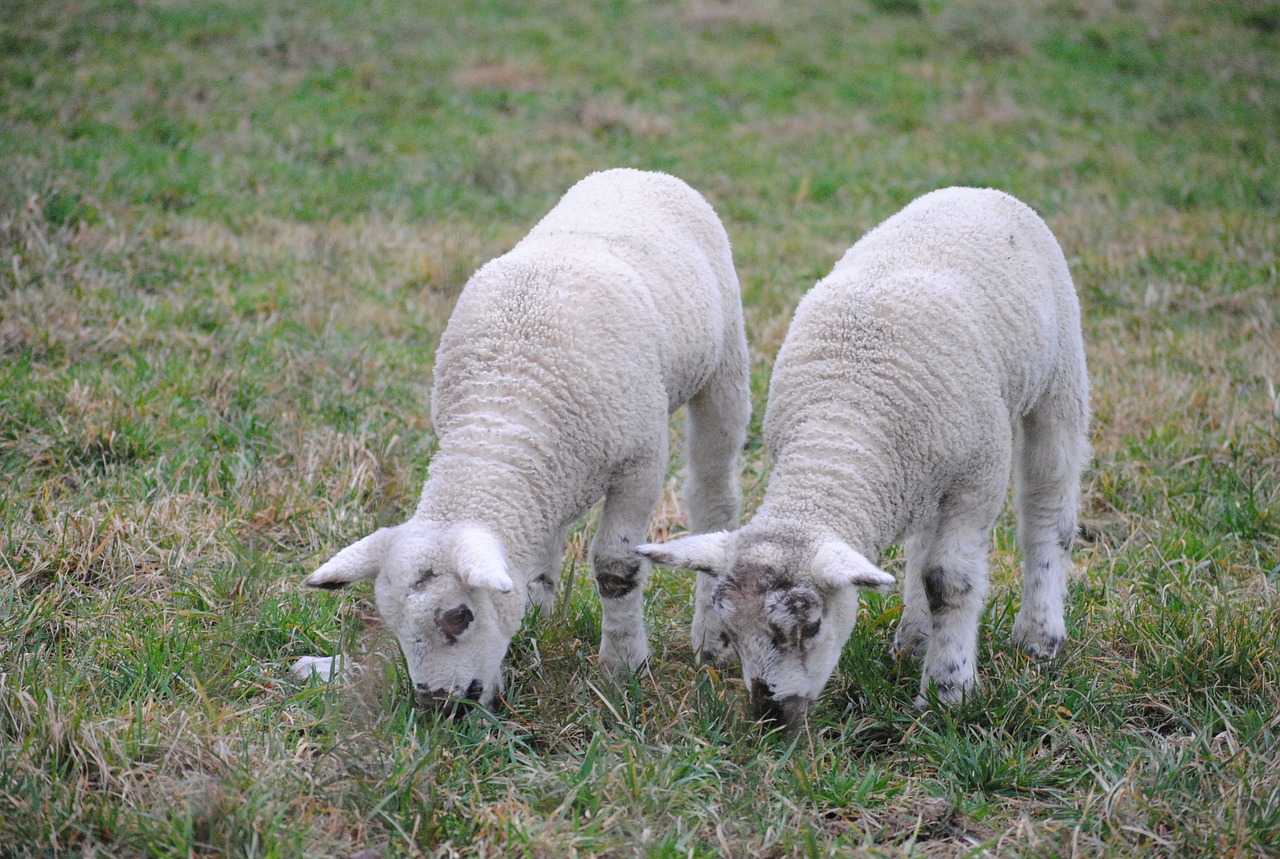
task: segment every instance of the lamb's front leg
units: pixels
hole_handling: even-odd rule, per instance
[[[741,362],[727,361],[688,403],[687,474],[684,485],[684,499],[690,531],[695,534],[736,529],[739,523],[741,500],[738,483],[739,455],[743,446],[751,410],[748,373],[744,355]],[[695,589],[695,610],[691,630],[691,642],[698,662],[725,667],[737,662],[738,658],[724,625],[712,603],[714,580],[711,576],[698,574]]]
[[[949,703],[961,701],[975,684],[979,620],[985,603],[988,584],[984,539],[978,537],[977,544],[950,551],[933,553],[921,576],[921,582],[932,621],[922,669],[921,693],[916,702],[922,708],[927,706],[926,693],[933,686],[940,702]]]
[[[600,660],[606,670],[615,673],[638,669],[648,657],[649,651],[643,616],[644,587],[650,563],[633,550],[646,540],[649,518],[661,492],[662,468],[649,462],[647,467],[636,466],[621,473],[606,493],[599,526],[591,546],[591,559],[601,600],[602,628]],[[665,463],[665,449],[660,461]]]
[[[926,550],[919,538],[911,538],[905,542],[906,566],[903,584],[903,610],[896,629],[892,648],[895,659],[920,659],[924,656],[931,633],[933,620],[924,586],[924,574],[927,563]]]
[[[567,524],[558,533],[551,543],[545,547],[542,557],[536,566],[528,585],[528,595],[531,604],[538,608],[538,622],[544,622],[553,614],[563,561],[564,548],[570,528]]]

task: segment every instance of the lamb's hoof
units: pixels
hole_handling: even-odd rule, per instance
[[[909,659],[916,660],[923,659],[929,638],[927,629],[913,625],[900,624],[895,634],[892,646],[892,654],[896,660],[901,661]]]
[[[939,683],[927,676],[921,686],[921,691],[914,701],[916,708],[922,712],[930,710],[932,701],[936,700],[940,705],[947,706],[962,703],[974,690],[975,684],[971,682],[963,684]]]
[[[1015,642],[1028,656],[1037,661],[1045,661],[1053,659],[1061,652],[1066,640],[1065,628],[1061,622],[1055,623],[1030,621],[1020,617],[1015,620],[1012,636]]]
[[[600,663],[605,673],[615,677],[622,677],[639,672],[649,658],[650,652],[647,641],[642,638],[623,646],[606,640],[602,642],[600,653]]]
[[[722,670],[736,666],[740,661],[735,650],[731,648],[704,648],[697,650],[696,661],[698,665],[710,666]]]
[[[727,632],[722,629],[699,632],[695,630],[691,636],[691,640],[695,649],[697,665],[710,665],[721,669],[735,666],[739,661],[738,655]]]

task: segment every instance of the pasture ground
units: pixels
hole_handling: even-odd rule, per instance
[[[0,0],[0,856],[597,856],[1071,856],[1256,857],[1280,855],[1280,79],[1280,7],[1270,0],[861,0],[464,3],[312,0]],[[1011,518],[993,534],[993,593],[982,631],[982,689],[972,702],[940,713],[914,710],[917,670],[889,658],[899,596],[872,597],[808,731],[764,736],[744,716],[741,684],[692,664],[689,576],[660,570],[648,589],[654,655],[647,674],[619,687],[597,673],[598,609],[582,557],[589,524],[573,534],[560,608],[514,644],[502,708],[457,724],[436,724],[411,712],[403,666],[376,619],[367,585],[345,596],[299,592],[300,579],[337,548],[412,511],[433,448],[428,406],[433,348],[458,291],[474,268],[506,249],[579,177],[612,165],[669,170],[704,192],[733,238],[753,346],[756,416],[743,470],[748,513],[762,496],[765,470],[758,429],[772,361],[797,299],[859,235],[921,193],[950,183],[1000,186],[1040,210],[1063,244],[1083,303],[1096,423],[1065,655],[1041,674],[1009,645],[1017,594]],[[298,655],[363,653],[367,670],[346,686],[291,685],[284,669]],[[676,458],[654,536],[680,528]]]

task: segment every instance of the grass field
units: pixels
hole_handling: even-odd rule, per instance
[[[861,0],[470,3],[312,0],[0,0],[0,857],[45,856],[1068,856],[1259,857],[1280,855],[1280,9],[1273,0]],[[299,592],[299,580],[339,547],[412,511],[433,450],[428,408],[432,353],[457,292],[475,267],[508,248],[579,177],[612,165],[669,170],[706,194],[733,239],[753,350],[756,414],[743,468],[748,514],[761,499],[766,471],[758,431],[771,364],[797,299],[858,236],[920,193],[951,183],[1000,186],[1037,208],[1061,240],[1082,300],[1096,421],[1065,655],[1040,674],[1010,644],[1017,558],[1007,515],[993,534],[993,596],[983,624],[981,692],[961,707],[921,715],[912,705],[918,673],[888,656],[900,598],[873,597],[806,732],[765,736],[746,718],[741,683],[692,664],[690,577],[660,570],[649,585],[650,671],[619,687],[595,668],[600,615],[582,553],[590,524],[573,535],[561,607],[514,643],[503,707],[442,725],[414,714],[397,648],[379,628],[368,585],[344,595]],[[285,668],[298,655],[357,652],[367,668],[346,685],[291,685]],[[654,534],[680,527],[676,457]]]

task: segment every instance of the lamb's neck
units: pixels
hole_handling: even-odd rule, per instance
[[[480,525],[491,531],[503,545],[513,577],[524,578],[548,551],[555,551],[549,543],[558,537],[562,518],[570,515],[546,491],[547,487],[557,485],[535,461],[472,448],[454,450],[442,447],[433,458],[414,518],[447,525],[466,524]]]
[[[799,529],[810,533],[823,532],[839,538],[874,561],[884,549],[896,539],[905,525],[904,505],[901,496],[902,476],[895,473],[890,463],[848,438],[811,437],[802,441],[793,441],[774,463],[765,498],[752,520],[752,526],[768,528],[777,525]]]

